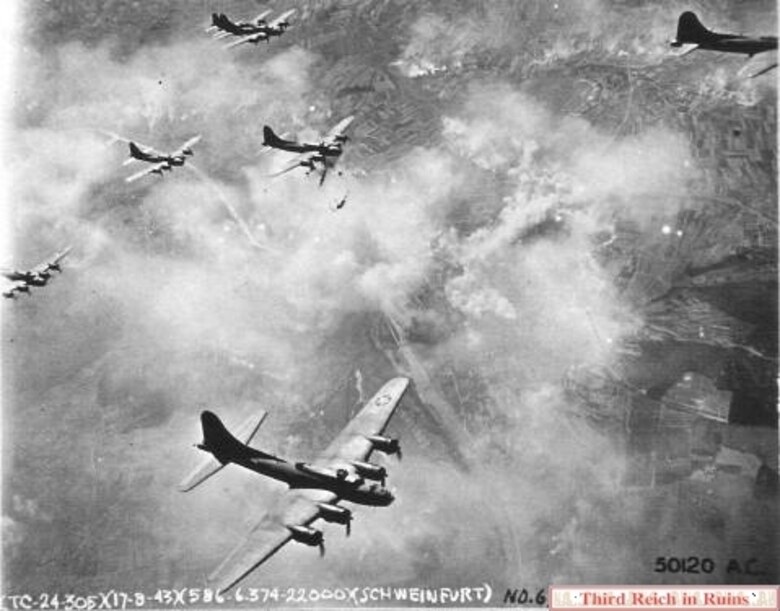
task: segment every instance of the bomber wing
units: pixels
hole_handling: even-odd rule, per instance
[[[777,54],[770,52],[750,58],[737,73],[740,77],[744,76],[747,78],[755,78],[777,68],[778,64]]]
[[[280,15],[272,21],[269,25],[269,27],[274,28],[279,27],[279,25],[285,22],[291,16],[296,12],[296,9],[290,9]]]
[[[290,491],[284,496],[274,512],[265,515],[250,532],[244,541],[235,548],[222,563],[208,578],[222,592],[230,589],[279,550],[292,538],[292,533],[287,526],[307,526],[319,517],[320,511],[317,503],[334,503],[338,500],[335,493],[323,490],[306,489]]]
[[[41,274],[49,271],[53,269],[59,269],[59,264],[62,259],[68,255],[72,248],[71,246],[68,246],[49,260],[42,263],[35,267],[32,271],[36,274]]]
[[[189,139],[176,150],[169,154],[170,157],[180,157],[184,155],[191,147],[201,140],[202,136],[201,134]]]
[[[216,40],[220,40],[228,38],[232,36],[241,35],[241,33],[236,32],[232,32],[225,30],[220,30],[212,36]]]
[[[352,461],[365,461],[371,453],[373,446],[367,437],[383,433],[399,402],[409,385],[409,378],[399,377],[389,381],[379,390],[359,413],[353,418],[336,438],[317,458],[316,464],[323,465],[329,465]]]
[[[284,174],[296,169],[300,167],[307,167],[308,164],[315,155],[310,153],[304,153],[295,158],[292,162],[287,165],[282,169],[269,175],[272,177],[276,177]]]
[[[336,137],[344,134],[345,131],[353,121],[355,117],[352,115],[347,117],[341,121],[328,132],[325,139],[329,142],[335,140]]]
[[[166,161],[164,161],[149,167],[130,176],[125,179],[127,183],[133,182],[145,176],[155,173],[162,175],[164,171],[171,170],[172,168],[171,164]]]
[[[267,35],[263,32],[258,33],[242,37],[237,40],[226,45],[224,48],[228,49],[236,47],[242,44],[249,43],[255,43],[267,39]]]
[[[3,289],[3,297],[14,299],[16,293],[23,292],[29,292],[29,286],[26,282],[19,280],[15,281],[8,281]]]
[[[260,25],[266,23],[266,18],[274,9],[270,9],[262,12],[256,16],[252,22],[253,25]]]

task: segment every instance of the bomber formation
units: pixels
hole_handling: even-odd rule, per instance
[[[265,416],[255,417],[233,436],[214,413],[202,412],[203,441],[197,447],[209,455],[179,486],[183,492],[191,490],[231,462],[288,484],[290,491],[280,512],[266,516],[215,572],[211,577],[222,590],[231,588],[291,540],[323,549],[323,532],[311,526],[317,519],[344,524],[349,535],[353,512],[339,505],[343,501],[372,506],[387,506],[395,499],[385,485],[387,473],[384,467],[367,461],[373,451],[400,456],[399,441],[381,435],[408,387],[409,379],[397,377],[383,386],[331,445],[312,462],[291,462],[249,446]],[[263,147],[294,156],[274,177],[303,168],[305,175],[315,174],[320,187],[332,172],[342,175],[340,167],[355,115],[342,119],[318,141],[298,141],[279,134],[269,124],[263,127]],[[744,54],[749,57],[778,48],[776,37],[752,37],[712,32],[703,26],[693,12],[680,15],[676,38],[670,43],[673,48],[685,48],[685,53],[698,49]],[[247,21],[234,20],[223,13],[213,13],[207,31],[216,40],[231,39],[225,48],[270,41],[285,34],[292,25],[293,8],[270,20],[268,10]],[[187,165],[202,137],[196,134],[171,152],[164,152],[131,139],[119,138],[127,142],[129,156],[123,165],[146,164],[143,169],[125,178],[125,182],[131,183],[151,175],[163,176]],[[7,299],[48,284],[54,271],[62,272],[61,261],[71,252],[69,247],[32,269],[3,271],[2,275],[12,284],[2,293]],[[344,194],[335,209],[342,209],[347,201]],[[778,65],[774,64],[751,77],[765,73]]]
[[[350,139],[346,132],[356,117],[352,115],[341,120],[318,142],[299,142],[281,137],[267,124],[263,129],[263,147],[298,155],[281,170],[270,176],[278,176],[300,168],[306,169],[305,175],[317,174],[320,187],[342,157],[345,145]],[[750,58],[758,54],[777,49],[777,37],[769,36],[760,37],[713,32],[704,26],[694,12],[686,11],[679,16],[676,37],[669,42],[671,47],[682,50],[681,57],[698,49],[729,53],[745,54]],[[271,10],[264,11],[248,21],[234,20],[223,13],[211,13],[211,24],[204,30],[216,40],[235,38],[224,48],[232,48],[244,44],[269,43],[273,37],[282,37],[292,25],[291,19],[297,9],[289,9],[270,21]],[[188,158],[194,155],[193,147],[201,141],[200,134],[192,137],[175,150],[167,153],[116,134],[111,134],[113,140],[127,141],[130,156],[123,164],[128,165],[139,161],[150,165],[124,179],[130,183],[150,175],[164,176],[176,168],[184,166]],[[13,298],[20,293],[29,293],[30,287],[42,287],[48,283],[52,270],[61,271],[59,262],[70,250],[70,246],[47,264],[42,264],[29,271],[3,271],[2,275],[12,283],[3,289],[3,297]],[[775,61],[747,77],[754,78],[777,67]],[[346,205],[348,193],[335,202],[334,210],[340,210]]]

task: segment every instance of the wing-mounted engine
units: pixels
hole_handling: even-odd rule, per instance
[[[400,460],[402,455],[399,440],[395,438],[388,438],[378,435],[373,436],[367,436],[367,438],[372,444],[373,449],[377,450],[386,454],[391,455],[396,454]]]
[[[320,555],[323,556],[325,550],[323,532],[319,530],[310,527],[299,525],[288,525],[287,527],[290,531],[294,540],[312,547],[318,547],[320,551]]]
[[[381,482],[384,487],[387,474],[385,467],[371,463],[359,461],[352,461],[351,463],[359,475],[367,479]]]
[[[365,481],[360,477],[350,474],[348,470],[342,468],[335,470],[329,468],[321,467],[303,462],[298,462],[294,464],[298,470],[318,477],[335,481],[340,483],[342,482],[349,485],[358,486]]]
[[[334,143],[320,144],[319,154],[323,157],[323,161],[325,157],[336,157],[341,155],[343,151],[342,148],[342,144],[334,140]]]
[[[320,515],[325,522],[344,524],[346,528],[346,535],[349,536],[351,531],[351,522],[353,518],[353,514],[350,510],[340,506],[328,503],[321,502],[317,504],[320,510]]]

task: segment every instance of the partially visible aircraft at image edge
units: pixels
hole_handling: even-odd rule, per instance
[[[167,153],[160,152],[153,148],[139,144],[133,141],[128,141],[130,156],[122,165],[126,165],[138,161],[154,164],[152,166],[141,171],[126,178],[126,182],[132,182],[141,178],[147,175],[154,174],[163,175],[165,171],[170,171],[175,167],[183,166],[188,156],[195,155],[191,147],[201,140],[202,135],[197,135],[186,142],[173,152]]]
[[[750,59],[757,54],[777,49],[778,38],[774,36],[765,36],[759,37],[712,32],[701,23],[696,14],[690,11],[686,11],[679,16],[676,38],[670,43],[672,47],[684,49],[681,55],[685,55],[698,49],[732,53],[746,54]],[[766,72],[777,66],[777,61],[752,76],[757,76]]]
[[[233,22],[224,14],[212,13],[212,26],[207,30],[215,29],[220,30],[214,38],[220,39],[231,35],[240,37],[239,39],[225,46],[225,48],[232,48],[244,44],[256,44],[262,41],[270,42],[271,37],[281,37],[291,25],[289,18],[295,13],[297,9],[289,9],[270,22],[265,19],[270,11],[263,12],[255,18],[254,22]]]
[[[48,283],[52,276],[52,271],[62,272],[61,263],[62,259],[70,252],[72,247],[68,246],[48,260],[38,265],[30,270],[2,270],[1,275],[11,282],[11,285],[3,290],[3,296],[12,299],[19,293],[29,293],[31,287],[40,287],[44,286]]]
[[[280,175],[299,167],[307,167],[307,174],[317,170],[320,174],[319,185],[323,184],[329,170],[333,169],[343,153],[344,144],[349,140],[346,130],[354,120],[354,116],[348,116],[333,127],[321,142],[315,144],[311,143],[301,143],[294,141],[282,139],[267,124],[263,129],[264,140],[262,145],[274,149],[302,154],[292,164],[274,175]]]
[[[179,485],[181,492],[190,491],[230,462],[286,483],[290,488],[275,511],[266,514],[247,536],[208,578],[222,592],[228,591],[291,540],[324,550],[323,532],[310,526],[317,519],[344,525],[348,537],[353,516],[352,511],[337,504],[342,501],[371,506],[389,506],[395,498],[385,485],[387,474],[385,467],[367,461],[373,450],[400,457],[401,451],[398,440],[381,436],[410,382],[409,378],[400,377],[389,380],[347,425],[331,444],[312,462],[291,462],[248,446],[267,415],[265,411],[249,419],[233,436],[213,412],[205,411],[200,415],[204,440],[196,447],[211,454]]]

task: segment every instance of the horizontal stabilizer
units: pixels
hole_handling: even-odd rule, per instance
[[[235,435],[242,443],[249,445],[256,434],[267,415],[267,411],[261,410],[257,414],[250,416],[241,426],[237,428]]]
[[[186,492],[192,490],[204,481],[219,471],[224,465],[219,462],[212,454],[208,454],[196,467],[189,475],[182,480],[178,487],[181,492]],[[251,416],[237,429],[235,437],[245,444],[249,444],[256,434],[267,415],[266,410],[261,410],[260,413]]]
[[[680,50],[672,54],[677,57],[683,57],[687,55],[700,48],[698,44],[682,43],[676,43],[671,46],[678,48]]]

